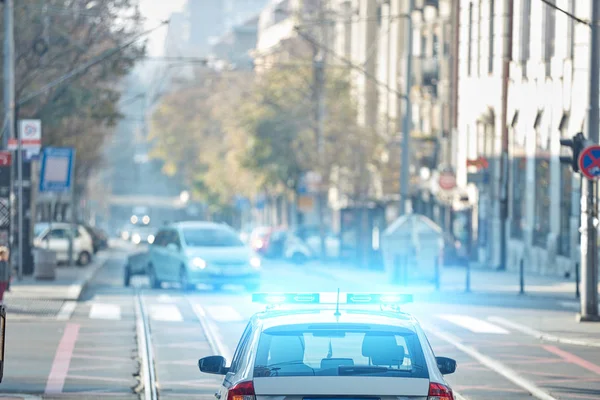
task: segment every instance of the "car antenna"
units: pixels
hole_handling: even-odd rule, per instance
[[[338,317],[338,319],[341,315],[340,311],[339,310],[340,294],[340,290],[338,287],[337,293],[336,306],[336,310],[334,314],[334,316]]]

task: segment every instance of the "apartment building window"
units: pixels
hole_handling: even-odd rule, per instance
[[[472,73],[472,58],[473,36],[473,4],[471,1],[469,4],[468,19],[469,17],[468,28],[468,46],[467,67],[467,71],[469,77]]]
[[[572,173],[570,165],[561,164],[561,183],[560,216],[560,229],[558,245],[558,254],[565,256],[570,256],[570,225],[572,202]]]
[[[547,138],[541,135],[543,112],[539,111],[534,125],[537,145],[535,160],[535,205],[534,216],[533,239],[533,245],[541,247],[546,247],[548,235],[550,231],[550,167]]]
[[[556,21],[556,10],[551,6],[546,4],[543,15],[543,26],[542,43],[543,59],[546,64],[546,74],[550,75],[550,63],[554,54],[555,47]],[[551,4],[555,4],[556,0],[548,0]]]
[[[488,73],[491,74],[493,73],[494,63],[494,48],[495,42],[494,38],[495,32],[495,21],[494,17],[495,13],[495,0],[490,0],[489,7],[489,40],[488,63]]]
[[[520,31],[521,53],[519,56],[521,64],[526,65],[526,64],[530,57],[530,46],[531,30],[530,26],[531,8],[531,0],[522,0],[522,5],[520,27]],[[523,73],[526,74],[525,68]]]
[[[527,163],[522,151],[519,151],[518,156],[513,156],[512,163],[512,202],[511,225],[511,237],[518,239],[522,239],[523,235],[523,229],[522,224],[525,213],[526,201],[525,203],[526,181],[526,167]]]
[[[483,20],[482,18],[483,0],[479,0],[478,8],[477,29],[477,33],[478,37],[477,42],[477,72],[478,76],[481,75],[481,64],[483,44],[483,37],[482,30]]]

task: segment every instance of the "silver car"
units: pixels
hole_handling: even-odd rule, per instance
[[[153,288],[160,288],[163,282],[178,283],[185,290],[194,288],[201,284],[210,285],[217,289],[229,284],[244,285],[250,291],[258,290],[260,286],[261,266],[261,260],[250,247],[242,242],[237,232],[227,225],[208,222],[182,222],[161,228],[157,233],[149,251],[149,261],[147,273]]]

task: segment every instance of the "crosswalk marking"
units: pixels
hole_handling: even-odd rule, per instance
[[[98,303],[94,303],[91,307],[89,314],[90,319],[115,320],[121,320],[121,309],[119,305],[111,304]]]
[[[57,320],[60,320],[65,321],[70,319],[77,305],[77,301],[65,301],[56,317]]]
[[[184,320],[181,313],[176,305],[167,304],[151,305],[150,308],[150,319],[157,321],[180,322]]]
[[[244,321],[244,317],[231,306],[222,306],[217,305],[213,306],[205,306],[205,309],[212,319],[218,322],[233,322]]]
[[[496,325],[490,323],[479,319],[468,316],[462,315],[448,314],[443,315],[438,315],[438,317],[447,321],[476,333],[506,334],[510,333],[509,331]]]

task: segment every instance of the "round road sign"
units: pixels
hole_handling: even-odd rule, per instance
[[[438,183],[441,189],[446,190],[450,190],[455,188],[456,186],[456,178],[453,173],[449,172],[445,172],[440,174]]]
[[[597,179],[600,175],[600,145],[592,145],[585,148],[581,153],[579,157],[578,162],[579,168],[582,174],[588,179]]]

